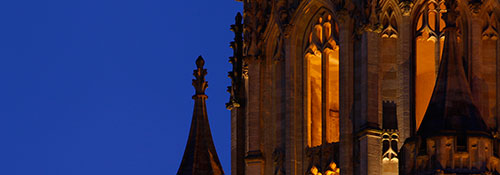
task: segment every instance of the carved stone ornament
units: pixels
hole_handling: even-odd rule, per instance
[[[206,96],[205,93],[206,88],[208,87],[208,83],[205,81],[205,77],[207,73],[207,70],[203,68],[205,62],[201,56],[199,56],[196,61],[197,69],[193,71],[193,75],[195,76],[195,79],[192,80],[192,84],[194,87],[196,91],[196,93],[193,97],[193,98],[204,97]]]
[[[273,153],[274,174],[277,175],[283,175],[285,174],[284,167],[284,154],[282,149],[277,147]]]
[[[494,13],[490,11],[491,12],[486,13],[484,17],[483,18],[484,23],[483,24],[482,39],[485,40],[497,40],[498,38],[498,28],[497,23],[498,25],[497,19]]]
[[[404,0],[400,2],[399,5],[400,8],[403,16],[410,16],[411,12],[412,9],[414,4],[413,1],[409,0]]]
[[[228,76],[231,80],[231,86],[229,86],[227,90],[230,94],[230,98],[228,103],[226,103],[226,108],[230,110],[237,108],[241,106],[240,102],[244,95],[242,94],[244,86],[243,76],[243,67],[244,63],[243,56],[243,29],[242,16],[239,12],[235,18],[235,24],[231,25],[231,31],[235,33],[234,41],[230,43],[230,46],[233,50],[233,56],[229,57],[229,61],[232,65],[232,71],[228,72]]]
[[[398,38],[398,28],[396,18],[393,10],[391,9],[393,8],[387,8],[389,9],[384,12],[383,11],[381,15],[382,23],[382,28],[383,26],[381,33],[382,38]]]
[[[319,146],[314,147],[306,148],[306,155],[309,161],[309,167],[307,174],[310,175],[324,175],[328,174],[335,175],[339,174],[340,170],[336,163],[337,160],[336,153],[338,153],[339,147],[339,143],[326,143]]]
[[[469,8],[471,11],[473,15],[475,15],[479,14],[481,7],[483,3],[483,1],[481,0],[469,0],[468,4]]]

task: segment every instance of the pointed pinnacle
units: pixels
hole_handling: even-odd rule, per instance
[[[238,12],[235,18],[235,20],[237,24],[241,24],[242,18],[242,16],[240,12]]]
[[[205,62],[201,55],[197,58],[196,62],[197,68],[203,68],[203,67],[205,63]]]

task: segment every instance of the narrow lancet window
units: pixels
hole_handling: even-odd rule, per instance
[[[316,146],[321,145],[321,130],[322,126],[321,125],[322,111],[321,107],[322,99],[322,75],[321,70],[322,66],[321,61],[321,53],[315,47],[311,47],[312,53],[307,53],[306,57],[308,64],[308,80],[307,84],[308,88],[308,104],[309,108],[308,117],[308,125],[309,123],[308,132],[309,137],[308,141],[310,146]]]
[[[416,31],[416,57],[415,64],[416,62],[415,85],[415,108],[416,130],[419,127],[424,115],[435,85],[440,58],[442,54],[444,38],[443,30],[445,26],[445,24],[441,17],[446,10],[443,0],[439,1],[429,1],[427,5],[421,13],[418,19]]]
[[[304,57],[306,61],[307,76],[306,80],[307,96],[307,139],[309,147],[315,147],[325,143],[339,142],[339,48],[337,44],[338,38],[338,27],[329,14],[324,14],[319,17],[308,36],[308,44]]]

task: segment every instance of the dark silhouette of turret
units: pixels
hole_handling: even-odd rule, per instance
[[[455,9],[457,5],[456,0],[446,0],[445,4],[448,11],[442,16],[446,23],[443,53],[436,84],[430,101],[422,122],[416,135],[406,140],[400,154],[402,158],[400,161],[400,174],[478,174],[499,173],[496,169],[498,165],[498,158],[493,156],[493,138],[481,116],[479,111],[473,101],[468,81],[464,70],[463,61],[458,55],[457,32],[456,22],[458,13]]]
[[[203,68],[205,62],[200,55],[196,61],[197,69],[195,69],[193,74],[195,78],[192,83],[195,88],[196,92],[192,98],[196,101],[195,102],[191,127],[183,158],[180,166],[177,175],[220,175],[224,174],[223,170],[218,157],[213,141],[207,115],[206,104],[207,95],[205,95],[205,91],[208,86],[207,82],[205,80],[205,75],[207,74],[207,70]]]

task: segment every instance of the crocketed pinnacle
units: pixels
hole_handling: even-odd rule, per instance
[[[205,89],[209,86],[205,80],[205,75],[207,74],[207,70],[203,68],[205,62],[201,56],[196,60],[197,69],[195,69],[193,74],[195,78],[192,83],[196,91],[195,95],[193,97],[195,102],[190,132],[181,164],[177,173],[177,175],[220,175],[224,174],[223,170],[221,165],[214,145],[208,120],[205,101],[207,97],[205,94]]]

